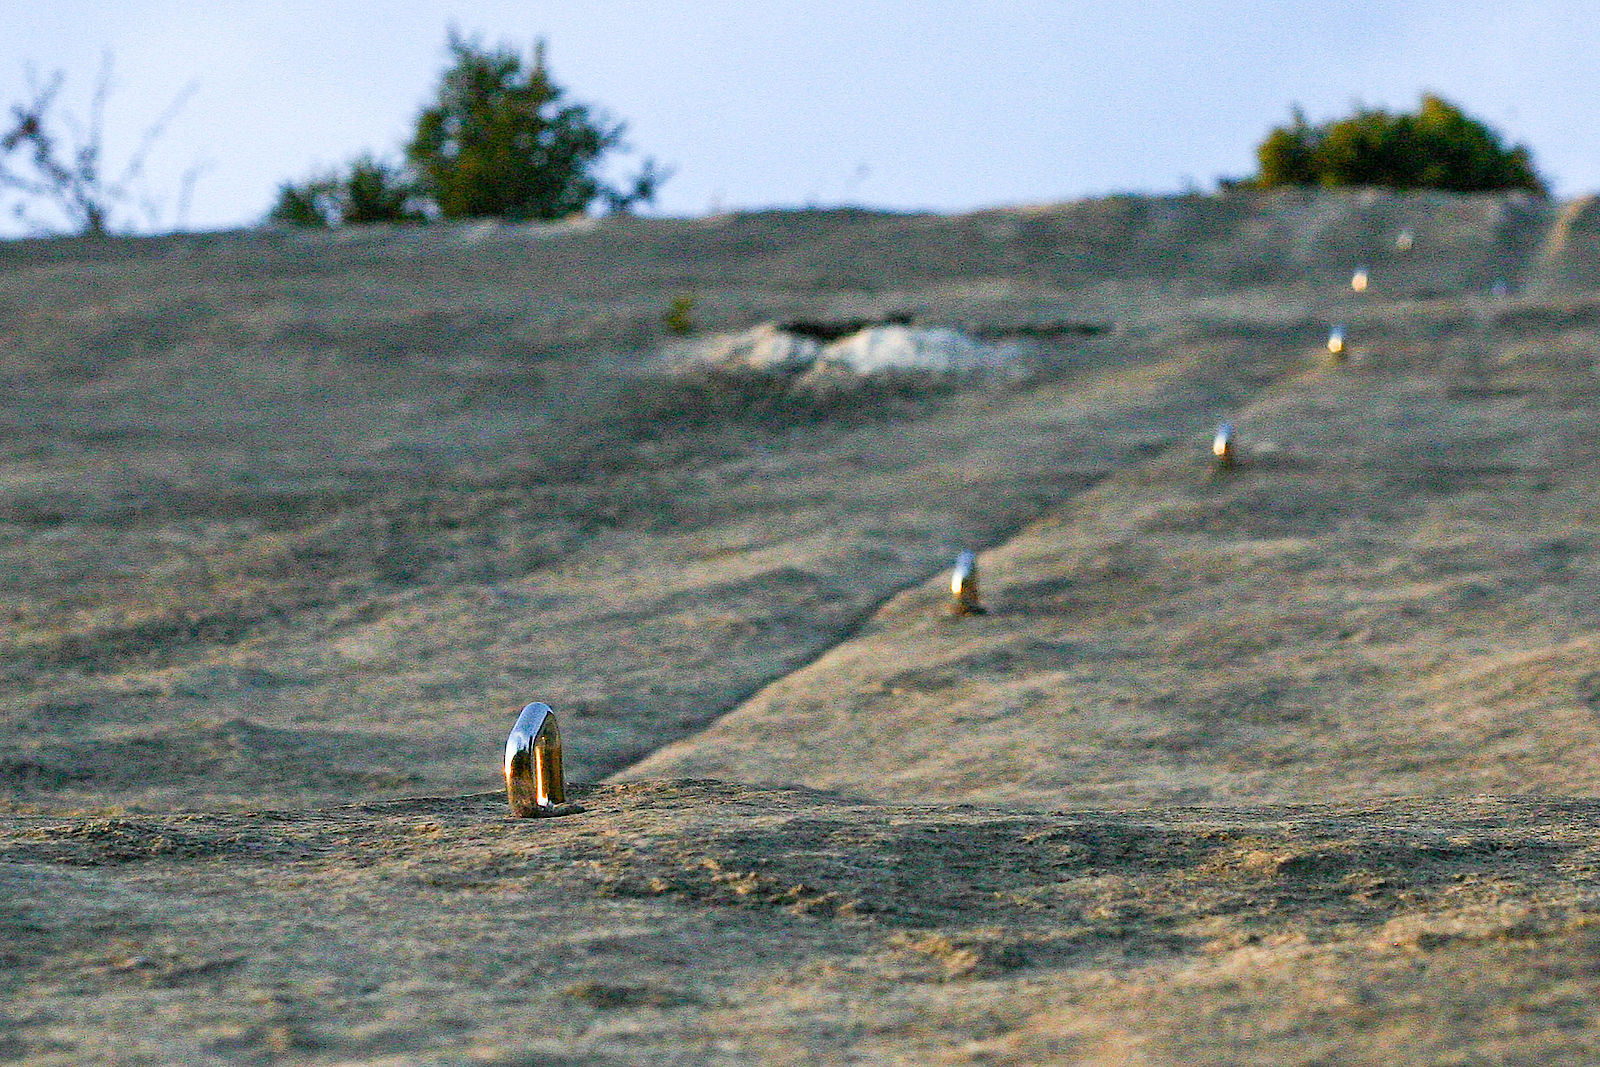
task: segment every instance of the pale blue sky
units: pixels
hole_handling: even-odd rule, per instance
[[[1103,0],[742,0],[585,0],[581,2],[278,0],[0,0],[0,93],[7,102],[21,95],[24,63],[69,71],[69,100],[81,108],[102,51],[114,52],[118,85],[110,113],[114,160],[188,81],[199,86],[151,160],[151,189],[170,192],[193,162],[205,163],[187,221],[196,229],[249,225],[264,215],[280,182],[362,153],[396,151],[443,65],[447,25],[520,46],[546,36],[551,68],[575,99],[599,104],[629,123],[631,143],[675,170],[654,210],[681,216],[721,209],[844,203],[951,211],[991,205],[1051,202],[1107,193],[1212,188],[1217,177],[1250,172],[1254,144],[1298,102],[1314,120],[1345,113],[1354,102],[1409,110],[1424,90],[1439,92],[1534,150],[1537,163],[1563,197],[1600,189],[1600,5],[1590,0],[1325,0],[1108,3]]]

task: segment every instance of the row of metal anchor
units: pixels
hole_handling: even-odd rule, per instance
[[[971,550],[959,552],[952,574],[951,589],[952,596],[948,606],[949,613],[958,616],[980,615],[987,613],[979,601],[976,556]],[[1240,457],[1236,430],[1231,421],[1225,420],[1217,427],[1211,445],[1213,469],[1220,471],[1233,468]],[[1330,330],[1326,348],[1337,362],[1342,362],[1345,350],[1345,333],[1342,325],[1334,325]],[[1352,276],[1351,287],[1356,292],[1365,292],[1369,282],[1369,272],[1365,266],[1358,266]],[[1402,252],[1411,249],[1414,238],[1410,231],[1401,231],[1396,246]]]
[[[523,707],[507,740],[503,767],[508,799],[513,815],[523,818],[550,817],[580,812],[582,807],[566,802],[560,727],[553,710],[546,703],[534,702]],[[980,615],[986,612],[979,600],[976,553],[964,549],[958,554],[952,573],[949,613],[959,616]]]
[[[567,814],[583,810],[565,800],[560,728],[553,711],[547,704],[536,702],[524,706],[507,741],[504,764],[507,794],[513,813],[519,817],[546,817]],[[946,609],[951,616],[966,617],[987,614],[980,600],[977,557],[973,550],[960,550],[951,573],[950,596]],[[1213,463],[1218,470],[1233,467],[1237,458],[1237,442],[1233,424],[1225,421],[1218,427],[1212,443]],[[1343,329],[1336,326],[1329,340],[1329,351],[1337,354],[1343,350]],[[1359,269],[1352,284],[1359,291],[1366,287],[1366,270]]]
[[[1231,422],[1223,420],[1212,439],[1213,467],[1218,470],[1230,469],[1236,464],[1238,457],[1238,448],[1235,430]],[[1326,344],[1327,350],[1334,363],[1343,363],[1346,357],[1346,334],[1343,324],[1334,324],[1330,328]],[[1353,272],[1350,283],[1351,289],[1357,293],[1364,293],[1370,284],[1370,274],[1366,265],[1359,265]],[[1402,230],[1396,238],[1396,249],[1401,252],[1408,252],[1414,244],[1414,236],[1410,230]],[[1496,282],[1497,288],[1504,283]]]
[[[582,808],[565,800],[561,735],[554,712],[548,705],[537,701],[523,707],[506,744],[504,767],[507,793],[512,812],[519,817],[546,817],[579,812]],[[951,596],[946,609],[952,616],[963,617],[987,614],[979,598],[978,566],[975,552],[965,549],[957,555],[951,574]],[[1239,457],[1237,435],[1233,424],[1226,420],[1217,427],[1211,447],[1214,470],[1232,469]],[[1346,346],[1344,326],[1331,326],[1326,347],[1335,362],[1343,362]],[[1349,284],[1356,293],[1365,293],[1371,280],[1367,266],[1357,266]],[[1396,250],[1408,253],[1415,240],[1410,230],[1402,230],[1396,238]],[[1495,295],[1505,295],[1505,283],[1496,281]]]
[[[1341,324],[1335,324],[1330,329],[1326,347],[1334,363],[1342,363],[1346,357],[1345,329]],[[1351,284],[1352,290],[1358,293],[1366,292],[1369,282],[1369,272],[1365,266],[1358,266],[1352,275]],[[1397,245],[1401,252],[1411,248],[1409,231],[1403,231]]]
[[[1335,363],[1342,363],[1346,357],[1346,341],[1344,325],[1335,324],[1330,329],[1326,348]],[[1352,274],[1350,285],[1355,293],[1364,293],[1369,288],[1370,274],[1366,265],[1359,265]],[[1489,295],[1497,299],[1502,299],[1511,295],[1512,287],[1504,277],[1495,279],[1489,288]],[[1401,253],[1407,252],[1414,246],[1415,236],[1410,230],[1401,230],[1396,238],[1395,247]]]

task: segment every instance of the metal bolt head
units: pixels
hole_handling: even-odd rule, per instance
[[[508,739],[505,752],[504,769],[508,799],[513,813],[519,817],[539,817],[566,813],[561,736],[558,723],[552,709],[544,703],[534,702],[523,708]]]
[[[1237,444],[1235,431],[1231,422],[1225,421],[1218,426],[1212,441],[1213,466],[1220,469],[1232,468],[1237,458]]]
[[[979,602],[977,562],[975,553],[970,550],[963,550],[958,555],[951,575],[951,589],[952,597],[949,607],[951,613],[957,615],[983,614],[984,610]]]

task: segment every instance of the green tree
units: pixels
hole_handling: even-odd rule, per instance
[[[570,102],[548,71],[543,40],[536,45],[531,64],[509,47],[488,48],[451,30],[448,45],[453,61],[443,74],[435,101],[420,114],[406,154],[421,188],[444,218],[491,217],[514,220],[555,219],[585,211],[597,201],[618,212],[652,199],[664,175],[649,159],[625,189],[603,182],[597,170],[605,155],[622,147],[623,124],[606,122],[586,105]]]
[[[402,168],[365,155],[352,162],[345,173],[329,172],[298,183],[285,183],[280,188],[277,202],[268,217],[273,221],[293,225],[319,227],[382,222],[419,222],[425,219],[421,198]]]
[[[1257,183],[1265,186],[1318,184],[1314,159],[1316,146],[1315,132],[1307,123],[1303,113],[1297,106],[1292,113],[1292,122],[1289,126],[1274,128],[1256,151],[1260,170]]]
[[[1265,187],[1286,185],[1377,186],[1399,189],[1432,188],[1463,192],[1521,189],[1544,195],[1547,187],[1534,169],[1529,149],[1520,145],[1508,147],[1495,131],[1438,96],[1425,95],[1416,114],[1392,114],[1383,110],[1359,109],[1350,117],[1313,126],[1296,107],[1290,125],[1274,128],[1257,148],[1259,171],[1254,184]]]

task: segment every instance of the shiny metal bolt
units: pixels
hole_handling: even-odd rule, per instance
[[[1218,426],[1212,442],[1213,465],[1220,469],[1231,468],[1237,462],[1237,444],[1235,431],[1231,422],[1225,421]]]
[[[979,601],[978,572],[975,552],[963,549],[957,556],[951,579],[951,599],[947,607],[952,615],[963,616],[987,613]]]
[[[508,799],[513,813],[519,817],[545,817],[572,813],[582,809],[566,804],[560,729],[552,709],[544,703],[534,702],[523,708],[508,739],[505,751],[504,770]]]

